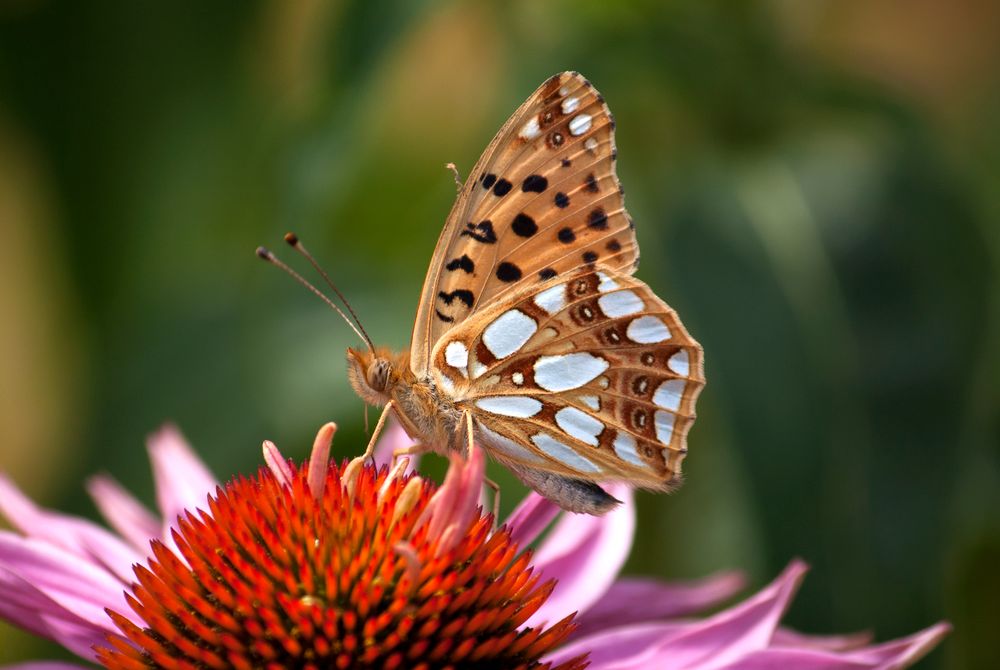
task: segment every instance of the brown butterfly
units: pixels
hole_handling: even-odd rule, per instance
[[[367,350],[347,349],[352,388],[368,403],[385,407],[369,446],[369,454],[390,410],[417,444],[413,451],[472,449],[474,441],[536,491],[569,511],[603,515],[618,502],[597,484],[619,480],[645,489],[666,490],[678,484],[697,397],[704,384],[702,348],[687,332],[675,313],[642,282],[631,277],[640,259],[633,223],[623,206],[623,192],[615,173],[614,120],[602,96],[579,73],[567,72],[551,77],[505,122],[462,187],[433,254],[418,307],[409,352],[397,353],[368,344]]]

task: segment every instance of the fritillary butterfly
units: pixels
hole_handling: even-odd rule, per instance
[[[551,77],[514,113],[491,142],[462,187],[435,249],[420,298],[409,352],[394,353],[382,348],[348,349],[350,384],[366,402],[385,407],[371,444],[391,411],[422,450],[448,451],[480,445],[530,487],[569,511],[602,514],[618,503],[598,483],[620,481],[644,488],[664,491],[678,484],[697,397],[704,384],[702,348],[687,332],[675,313],[642,282],[631,277],[640,260],[633,224],[623,205],[623,192],[615,172],[614,120],[602,96],[579,73],[567,72]]]

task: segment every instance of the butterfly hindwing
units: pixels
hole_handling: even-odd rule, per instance
[[[438,242],[425,282],[411,343],[411,368],[418,378],[426,376],[432,348],[446,332],[504,297],[594,264],[629,275],[637,263],[638,251],[632,223],[624,208],[622,191],[615,172],[614,120],[601,95],[578,73],[562,73],[547,80],[514,114],[501,129],[469,175]]]
[[[590,481],[624,480],[643,487],[662,489],[676,481],[686,449],[686,434],[695,417],[695,401],[704,383],[701,348],[686,331],[674,312],[640,281],[606,267],[595,269],[584,268],[525,288],[485,308],[445,334],[432,353],[431,373],[436,384],[450,394],[458,408],[472,411],[479,440],[497,459],[519,467],[544,470]]]

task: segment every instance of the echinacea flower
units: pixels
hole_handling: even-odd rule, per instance
[[[517,668],[805,668],[816,670],[907,667],[936,645],[949,627],[940,623],[908,638],[871,647],[856,636],[811,638],[778,626],[806,568],[798,561],[755,596],[706,618],[689,618],[730,598],[743,584],[738,573],[724,573],[685,585],[619,576],[634,534],[636,508],[626,488],[612,491],[624,504],[602,518],[564,514],[543,498],[530,494],[499,529],[481,509],[484,455],[454,459],[440,487],[405,469],[405,462],[379,468],[358,459],[342,466],[328,462],[334,426],[328,423],[318,433],[310,460],[296,468],[268,441],[263,448],[266,465],[254,477],[239,477],[220,488],[174,428],[165,428],[149,440],[161,521],[108,477],[92,479],[89,490],[115,534],[91,522],[38,508],[0,474],[0,510],[19,532],[0,532],[0,618],[54,640],[85,660],[108,667]],[[407,444],[404,433],[392,427],[379,449],[384,454]],[[33,669],[86,667],[60,663],[38,663]],[[534,553],[523,548],[541,538]]]

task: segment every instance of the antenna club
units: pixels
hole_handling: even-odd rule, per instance
[[[255,252],[256,255],[262,259],[267,260],[271,260],[273,254],[269,250],[262,246],[258,246]]]
[[[293,232],[289,232],[284,235],[285,242],[294,247],[299,244],[299,239],[297,235]]]

